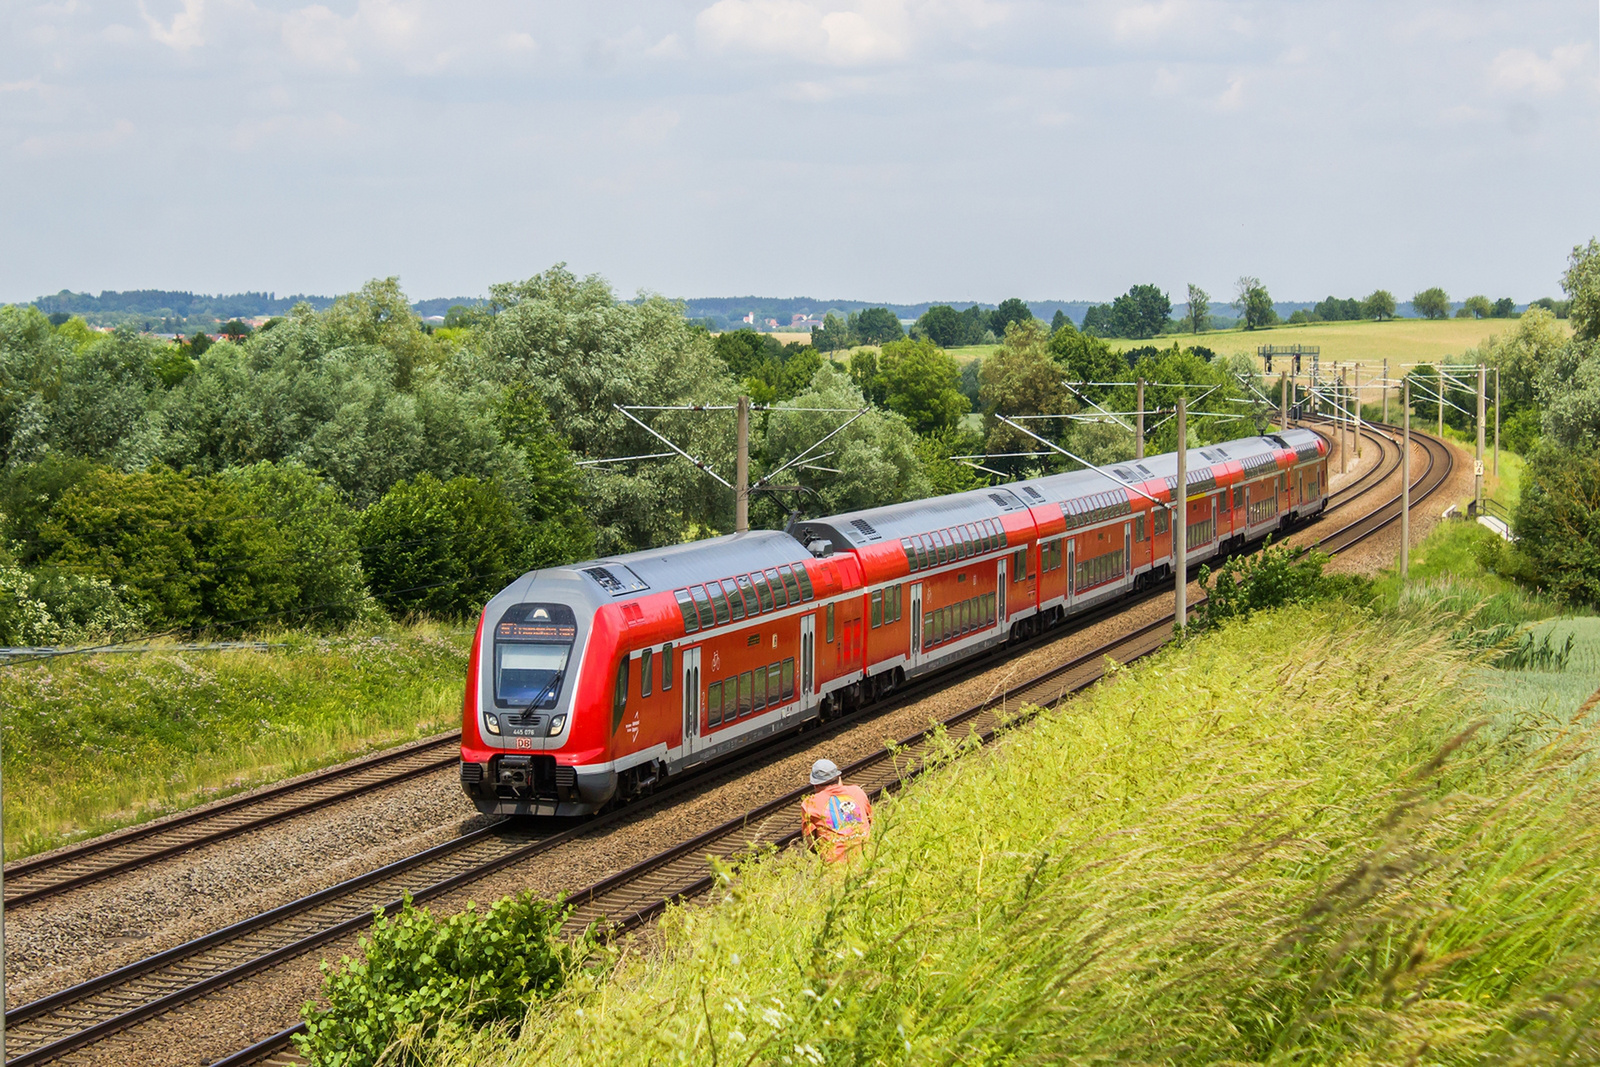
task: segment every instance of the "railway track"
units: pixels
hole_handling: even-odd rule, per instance
[[[12,1067],[51,1062],[197,998],[367,927],[373,906],[396,907],[405,891],[422,903],[645,810],[633,807],[564,830],[546,833],[515,826],[491,826],[9,1012],[6,1017]],[[786,845],[795,838],[791,809],[803,790],[774,799],[739,817],[600,882],[568,894],[575,907],[569,926],[604,917],[626,930],[649,920],[671,901],[689,898],[709,887],[705,856],[734,857],[757,845]],[[1153,652],[1170,638],[1170,614],[946,719],[943,727],[991,738],[998,725],[1024,705],[1051,706],[1100,679],[1106,655],[1125,663]],[[920,733],[847,768],[847,775],[878,793],[920,772],[933,738]],[[221,1062],[260,1063],[285,1057],[292,1028]],[[1388,525],[1357,520],[1323,539],[1343,538],[1342,551]],[[758,760],[783,758],[770,747],[732,761],[714,773],[733,776]],[[898,704],[914,699],[955,680],[948,675],[905,690]],[[709,784],[702,778],[667,787],[653,803]],[[1340,502],[1341,507],[1383,483],[1378,477]],[[1129,610],[1126,602],[1097,614],[1102,618]],[[966,674],[992,666],[995,658],[983,657]],[[1416,499],[1442,485],[1447,468]],[[1023,644],[1033,646],[1061,636],[1059,632]],[[1421,486],[1439,463],[1431,462]]]
[[[456,764],[460,733],[451,732],[319,771],[313,775],[149,824],[104,836],[71,848],[4,866],[4,905],[10,910],[159,860],[265,827],[275,823]]]

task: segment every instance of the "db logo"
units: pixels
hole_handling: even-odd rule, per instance
[[[711,664],[711,668],[714,673],[720,670],[720,652],[714,652]]]
[[[529,750],[533,749],[532,738],[520,737],[516,739],[516,748],[520,750]]]
[[[778,635],[775,631],[772,636],[772,648],[775,649],[778,647]]]

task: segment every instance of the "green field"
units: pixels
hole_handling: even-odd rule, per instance
[[[1337,322],[1277,327],[1253,331],[1233,330],[1171,335],[1145,340],[1111,338],[1106,341],[1117,352],[1144,346],[1203,345],[1224,356],[1240,353],[1255,357],[1260,345],[1318,345],[1322,364],[1361,364],[1364,380],[1381,371],[1384,359],[1389,359],[1391,371],[1403,365],[1457,358],[1489,337],[1516,327],[1515,319],[1448,319],[1442,320],[1398,319],[1385,322]],[[993,352],[994,344],[952,348],[947,351],[962,363]]]
[[[0,666],[0,733],[3,737],[5,858],[9,860],[52,848],[86,835],[142,821],[386,746],[448,729],[458,721],[469,633],[422,624],[325,636],[295,632],[264,638],[273,646],[263,651],[178,651],[70,656]]]

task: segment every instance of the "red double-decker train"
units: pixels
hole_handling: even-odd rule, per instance
[[[639,795],[660,781],[809,721],[876,699],[903,682],[1171,577],[1170,503],[1176,490],[1176,453],[1089,470],[795,523],[786,530],[739,534],[523,574],[487,603],[474,638],[464,697],[461,775],[463,789],[482,813],[515,815],[583,815]],[[1188,559],[1200,563],[1321,512],[1327,503],[1326,442],[1308,430],[1290,431],[1189,450],[1186,494]]]

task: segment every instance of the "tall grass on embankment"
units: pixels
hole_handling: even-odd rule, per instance
[[[1262,613],[1122,672],[1085,697],[922,779],[900,798],[883,804],[869,852],[851,869],[831,869],[798,852],[727,872],[713,904],[674,909],[662,920],[658,951],[623,953],[540,1008],[515,1043],[483,1032],[475,1049],[441,1051],[440,1062],[477,1064],[1018,1063],[1429,1063],[1593,1062],[1600,1053],[1594,990],[1600,971],[1600,789],[1587,759],[1592,726],[1568,705],[1506,716],[1484,697],[1482,671],[1434,628],[1369,617],[1340,605]]]
[[[4,756],[5,858],[12,859],[57,846],[82,835],[140,821],[259,784],[341,761],[362,752],[448,729],[458,720],[469,635],[428,624],[353,631],[333,636],[291,632],[267,636],[268,650],[158,651],[141,654],[67,656],[0,666],[0,750]]]

